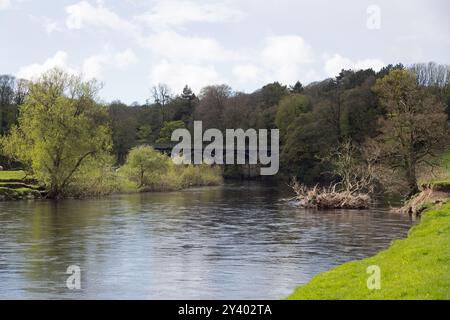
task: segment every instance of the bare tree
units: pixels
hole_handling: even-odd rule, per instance
[[[152,88],[152,96],[155,104],[156,104],[160,107],[162,116],[162,123],[164,123],[166,119],[165,114],[165,110],[166,106],[170,103],[172,97],[170,89],[167,85],[163,84],[160,83]]]
[[[349,140],[342,143],[331,155],[329,159],[333,167],[333,174],[337,176],[341,181],[335,185],[346,192],[355,193],[372,193],[374,189],[374,184],[376,179],[375,164],[378,156],[365,153],[360,154],[357,147]]]
[[[434,86],[442,88],[450,83],[450,66],[448,65],[437,64],[433,62],[426,63],[422,63],[414,64],[409,69],[416,75],[418,86]]]
[[[25,99],[29,92],[29,81],[22,79],[17,79],[15,85],[14,103],[18,106],[22,105],[24,103]]]

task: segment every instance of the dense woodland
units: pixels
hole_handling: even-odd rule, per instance
[[[328,183],[335,180],[341,157],[336,161],[335,155],[343,154],[340,146],[351,143],[351,157],[355,163],[377,167],[378,178],[389,177],[400,182],[400,189],[412,194],[418,190],[419,167],[423,165],[432,167],[434,159],[448,147],[448,120],[450,116],[450,70],[448,66],[430,63],[413,65],[407,68],[400,64],[387,66],[377,73],[370,69],[357,71],[344,70],[335,78],[309,84],[305,86],[298,82],[289,86],[276,82],[268,84],[252,93],[238,92],[226,85],[207,86],[196,96],[187,85],[181,93],[174,93],[164,84],[149,89],[149,100],[143,105],[127,105],[117,100],[105,105],[96,100],[96,88],[87,94],[78,88],[78,92],[64,93],[68,102],[77,100],[73,106],[75,114],[85,109],[85,104],[92,105],[89,113],[95,120],[85,130],[87,140],[91,133],[101,137],[107,130],[110,135],[110,150],[116,166],[124,164],[131,149],[143,145],[160,145],[169,144],[172,131],[177,128],[192,128],[194,120],[202,120],[204,130],[211,128],[225,129],[229,128],[280,129],[281,147],[281,177],[296,177],[305,184]],[[0,78],[0,134],[6,138],[20,122],[20,115],[40,102],[36,101],[37,91],[29,82],[3,74]],[[7,147],[7,142],[0,151],[0,164],[5,168],[30,167],[34,160],[30,158],[28,164]],[[108,144],[108,139],[100,138],[92,144]],[[46,95],[51,92],[53,84],[47,83]]]

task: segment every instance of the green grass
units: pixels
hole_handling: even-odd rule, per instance
[[[434,185],[439,185],[446,186],[450,185],[450,180],[444,180],[440,181],[432,181],[431,184]]]
[[[299,288],[287,299],[300,300],[314,299],[319,300],[355,299],[359,300],[376,299],[450,299],[450,200],[440,208],[433,208],[423,216],[420,224],[412,228],[407,239],[395,241],[390,248],[368,259],[346,263],[330,271],[320,274],[307,284]],[[381,271],[381,290],[368,290],[367,281],[370,276],[367,272],[367,268],[374,265],[379,266]]]
[[[450,150],[446,152],[440,157],[442,159],[444,167],[450,170]]]
[[[18,200],[27,199],[36,199],[41,198],[41,194],[38,191],[27,188],[21,188],[15,189],[0,187],[0,201]]]
[[[36,199],[41,197],[40,193],[36,189],[39,187],[36,185],[30,185],[26,183],[28,181],[22,181],[26,176],[25,171],[0,171],[0,201],[16,200],[27,199],[31,198]]]
[[[3,180],[19,180],[24,179],[26,175],[24,171],[0,171],[0,181]]]

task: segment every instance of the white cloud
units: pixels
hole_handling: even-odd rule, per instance
[[[95,78],[100,80],[102,77],[103,71],[105,67],[115,67],[123,70],[127,67],[133,64],[137,63],[137,58],[132,49],[128,49],[114,54],[108,53],[100,54],[96,54],[89,57],[84,60],[81,68],[82,72],[84,78],[89,79]]]
[[[138,62],[138,58],[137,57],[132,49],[129,48],[124,51],[118,53],[114,55],[114,60],[116,64],[119,68],[123,69],[130,65],[136,64]]]
[[[50,34],[57,31],[61,31],[61,29],[57,23],[53,21],[49,20],[45,21],[45,29],[48,35],[49,34]]]
[[[194,92],[199,92],[204,86],[223,83],[223,81],[214,67],[210,65],[201,65],[177,63],[171,63],[166,60],[162,60],[162,61],[153,66],[150,76],[150,85],[155,85],[159,83],[165,83],[175,92],[181,92],[183,88],[186,84],[192,88]]]
[[[234,22],[240,20],[243,16],[242,12],[222,2],[210,3],[200,3],[192,1],[183,1],[165,0],[163,1],[159,0],[151,10],[137,17],[137,21],[141,21],[154,28],[163,27],[174,27],[183,25],[192,22],[205,22],[209,23],[228,22]]]
[[[338,54],[336,54],[326,60],[324,69],[328,76],[333,77],[337,76],[343,69],[359,70],[371,68],[375,71],[379,71],[385,64],[381,60],[377,59],[366,59],[354,61],[348,58],[342,56]]]
[[[299,80],[306,81],[310,81],[313,73],[305,70],[306,66],[310,64],[314,61],[314,56],[313,51],[310,45],[306,43],[302,37],[295,35],[284,35],[280,36],[272,36],[265,39],[265,45],[261,52],[260,59],[261,67],[267,72],[267,79],[272,79],[269,81],[279,81],[286,84],[292,84]]]
[[[247,88],[257,88],[269,82],[278,81],[284,84],[294,84],[297,80],[306,83],[319,80],[321,76],[311,67],[314,60],[314,54],[311,46],[304,41],[302,37],[295,35],[282,35],[280,36],[273,36],[265,38],[264,45],[260,50],[259,58],[255,55],[248,54],[245,60],[248,62],[236,64],[232,69],[233,80]]]
[[[295,35],[284,35],[282,36],[272,36],[265,39],[266,44],[261,55],[263,63],[268,66],[275,67],[290,65],[299,65],[311,63],[313,60],[313,55],[312,48],[306,43],[302,37]]]
[[[81,66],[76,66],[69,63],[69,55],[64,51],[57,51],[54,56],[49,58],[42,63],[36,63],[20,68],[17,74],[17,77],[32,80],[37,78],[44,73],[49,70],[56,67],[60,68],[71,74],[82,74],[83,78],[87,80],[95,78],[101,79],[105,68],[109,67],[123,69],[132,64],[137,63],[137,58],[131,49],[128,49],[114,54],[110,53],[103,53],[91,55],[82,61]]]
[[[239,64],[233,67],[232,73],[236,78],[237,82],[241,84],[252,84],[261,82],[267,80],[267,75],[265,71],[260,67],[256,65],[251,63],[245,64]]]
[[[154,34],[144,39],[142,39],[141,44],[151,49],[159,58],[165,59],[200,62],[201,61],[222,61],[228,59],[233,58],[234,54],[224,49],[216,39],[192,36],[184,36],[172,31],[166,31],[160,33]]]
[[[44,16],[37,16],[30,14],[28,16],[31,20],[36,22],[42,26],[43,26],[45,30],[48,35],[52,34],[53,32],[62,31],[62,29],[58,23],[48,17]]]
[[[11,1],[9,0],[0,0],[0,10],[10,8],[11,6]]]
[[[110,59],[107,55],[99,54],[88,57],[84,60],[82,66],[82,73],[84,78],[87,79],[92,79],[94,78],[99,79],[102,77],[103,67],[107,64],[109,63]]]
[[[63,69],[70,73],[76,73],[76,69],[72,67],[68,64],[68,54],[64,51],[58,51],[54,56],[48,59],[42,64],[36,63],[20,68],[17,74],[17,77],[20,78],[32,80],[37,78],[44,73],[49,70],[56,67]]]
[[[92,5],[86,1],[82,1],[66,7],[65,9],[67,14],[66,25],[68,29],[80,29],[87,25],[100,27],[100,26],[109,28],[115,30],[121,30],[127,32],[135,32],[135,26],[123,19],[114,12],[103,6],[102,1],[97,1],[97,6]]]

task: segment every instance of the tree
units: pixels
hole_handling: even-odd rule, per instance
[[[217,85],[215,86],[209,86],[202,89],[200,95],[200,101],[195,111],[196,116],[196,120],[202,120],[204,129],[214,128],[223,129],[223,113],[228,99],[231,95],[231,88],[226,85]]]
[[[252,105],[248,94],[238,92],[233,95],[226,100],[224,105],[223,118],[222,120],[224,128],[242,128],[240,129],[256,128],[249,122],[255,118],[253,113],[253,116],[251,111],[254,111],[254,106]]]
[[[181,95],[181,98],[188,101],[192,101],[196,99],[196,97],[192,90],[189,86],[186,85],[183,89],[183,91]]]
[[[167,109],[165,121],[176,121],[181,120],[187,125],[192,124],[193,120],[192,116],[195,106],[197,102],[197,97],[188,86],[185,86],[182,93],[174,99],[172,99],[166,109]]]
[[[74,176],[86,161],[110,150],[111,144],[110,130],[107,124],[107,115],[105,109],[98,106],[94,99],[98,86],[95,81],[83,82],[79,76],[72,76],[56,68],[44,74],[37,82],[29,83],[29,95],[25,102],[20,108],[20,115],[18,121],[18,125],[13,127],[10,134],[2,141],[4,148],[8,155],[30,166],[37,179],[48,187],[48,198],[60,198],[64,196],[73,181]]]
[[[280,102],[277,111],[275,122],[277,126],[280,130],[282,139],[287,133],[289,127],[300,114],[312,111],[312,107],[309,98],[303,95],[290,95],[283,98]]]
[[[8,112],[14,102],[14,92],[15,78],[11,76],[7,75],[1,75],[0,78],[0,134],[3,134],[7,132],[9,126],[8,123]]]
[[[163,124],[166,119],[165,112],[165,108],[169,103],[171,100],[171,94],[170,89],[167,85],[163,84],[157,84],[159,85],[153,87],[152,90],[152,94],[154,102],[159,106],[161,111],[162,117],[162,122]]]
[[[139,188],[150,186],[153,180],[167,170],[169,165],[168,161],[170,161],[167,157],[159,153],[149,146],[143,145],[131,149],[123,169],[130,180],[135,182]]]
[[[115,101],[109,105],[108,112],[111,126],[113,147],[113,151],[116,157],[116,161],[120,164],[123,164],[130,149],[136,145],[137,135],[137,127],[138,127],[136,119],[134,115],[134,110],[119,101]]]
[[[413,64],[410,69],[416,76],[417,81],[420,86],[433,86],[437,87],[442,88],[450,83],[450,66],[446,65],[440,65],[433,62],[426,63],[428,64],[423,63]]]
[[[165,122],[163,128],[161,129],[159,137],[156,143],[161,144],[170,144],[171,142],[172,133],[177,129],[182,129],[186,128],[186,127],[183,121],[171,121],[169,122]]]
[[[27,80],[21,79],[17,79],[15,82],[15,87],[14,102],[16,106],[18,106],[22,105],[25,101],[26,96],[27,96],[29,91],[28,87],[29,81]]]
[[[262,104],[264,108],[269,108],[278,104],[282,97],[288,94],[289,92],[286,86],[282,85],[278,82],[273,82],[275,83],[268,84],[263,87],[259,92],[261,99]]]
[[[289,90],[291,93],[298,94],[302,94],[304,90],[303,86],[300,81],[298,81],[294,84],[296,85],[290,86]]]
[[[418,164],[427,163],[429,159],[436,156],[435,152],[441,150],[443,144],[448,136],[447,116],[444,111],[444,105],[434,97],[426,94],[424,89],[418,86],[415,75],[405,70],[393,70],[386,76],[375,83],[374,90],[378,95],[382,106],[385,110],[386,116],[380,119],[380,134],[377,139],[387,164],[391,167],[402,171],[408,185],[409,196],[419,192],[416,172]]]

